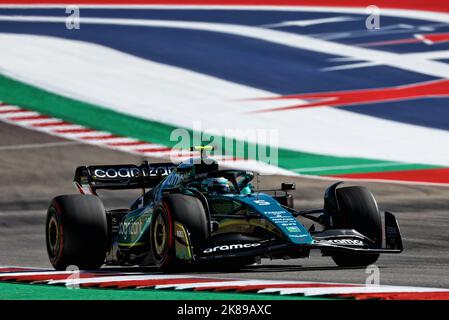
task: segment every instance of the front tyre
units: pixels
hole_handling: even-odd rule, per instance
[[[177,258],[174,231],[174,227],[175,221],[183,225],[188,230],[191,246],[196,247],[201,246],[208,237],[209,233],[209,227],[206,212],[200,200],[193,196],[181,194],[170,194],[162,199],[154,208],[151,220],[150,237],[150,244],[155,264],[160,269],[167,272],[176,272],[185,266],[184,261]]]
[[[64,270],[70,265],[74,265],[81,269],[95,270],[100,268],[104,262],[107,249],[108,239],[108,227],[105,209],[101,201],[98,197],[91,195],[63,195],[53,199],[47,211],[46,226],[46,246],[50,262],[56,270]]]
[[[166,204],[162,203],[155,208],[151,221],[150,238],[150,244],[155,264],[158,268],[166,271],[175,269],[177,263],[176,258],[175,246],[173,234],[174,230],[173,219],[172,214]]]
[[[335,217],[335,228],[348,229],[354,229],[372,240],[374,244],[380,247],[382,243],[382,225],[381,218],[376,201],[372,193],[367,188],[356,186],[337,189],[337,199],[340,207],[340,211],[337,217]],[[331,257],[338,266],[345,267],[367,266],[376,262],[379,258],[379,254],[367,254],[345,253],[334,253]]]

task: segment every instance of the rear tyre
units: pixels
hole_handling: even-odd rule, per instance
[[[106,215],[104,207],[101,201],[98,197],[91,195],[63,195],[53,199],[47,211],[46,226],[46,243],[49,259],[51,263],[56,270],[64,270],[70,265],[74,265],[81,269],[95,270],[100,268],[104,262],[107,249],[108,239],[108,227]]]
[[[348,229],[354,229],[372,240],[376,245],[381,246],[382,242],[382,225],[381,218],[376,201],[372,193],[367,188],[356,186],[337,189],[337,197],[340,208],[340,211],[337,217],[335,217],[335,228]],[[331,257],[338,266],[345,267],[366,266],[376,262],[379,258],[379,254],[366,254],[344,253],[334,253]]]
[[[151,220],[150,237],[150,244],[155,264],[160,269],[166,272],[174,272],[178,271],[184,267],[185,263],[176,257],[174,230],[174,225],[175,221],[182,224],[187,229],[190,234],[191,245],[195,247],[203,243],[209,237],[209,229],[207,217],[205,210],[200,200],[192,196],[180,194],[172,194],[163,198],[161,202],[155,206]]]

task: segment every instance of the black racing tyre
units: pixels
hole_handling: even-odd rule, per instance
[[[48,255],[51,263],[56,270],[64,270],[70,265],[74,265],[83,270],[95,270],[100,268],[104,262],[108,243],[108,227],[106,213],[103,205],[101,201],[98,197],[91,195],[64,195],[53,198],[47,212],[46,225],[46,243]]]
[[[381,246],[382,242],[382,222],[377,203],[373,195],[367,188],[358,186],[353,186],[337,189],[337,198],[340,208],[339,214],[335,219],[335,228],[348,229],[354,229],[374,241],[376,245]],[[366,266],[376,262],[380,254],[366,254],[344,253],[333,253],[332,258],[337,265],[343,267]]]
[[[200,200],[192,196],[181,194],[170,194],[162,199],[154,208],[151,220],[150,237],[150,244],[155,264],[160,269],[167,272],[175,272],[183,267],[183,262],[176,258],[174,230],[174,225],[175,221],[181,223],[187,229],[190,234],[190,241],[193,246],[198,246],[203,243],[209,237],[209,227],[206,212]]]

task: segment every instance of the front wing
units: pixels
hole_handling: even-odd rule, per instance
[[[227,259],[237,259],[241,258],[283,256],[304,257],[308,256],[309,251],[313,249],[317,249],[322,251],[324,255],[328,255],[334,252],[344,252],[356,254],[372,254],[395,253],[401,253],[403,249],[402,239],[399,227],[396,219],[393,214],[389,212],[385,212],[384,242],[382,246],[376,246],[371,240],[354,230],[329,230],[325,232],[312,235],[314,239],[312,243],[308,244],[296,244],[289,242],[281,243],[268,240],[263,240],[257,243],[249,244],[246,248],[241,245],[237,246],[235,242],[215,247],[208,251],[202,249],[194,255],[194,262],[212,262]]]

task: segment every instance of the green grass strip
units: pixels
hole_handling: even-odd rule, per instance
[[[193,291],[142,289],[99,289],[91,288],[71,289],[61,286],[31,284],[26,284],[6,283],[0,283],[0,300],[317,300],[317,298],[268,294],[238,293],[193,292]]]

